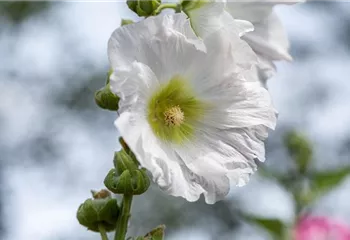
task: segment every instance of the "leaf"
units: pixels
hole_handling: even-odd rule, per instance
[[[145,235],[144,240],[163,240],[164,238],[165,225],[161,225],[157,227],[147,234]]]
[[[250,216],[246,216],[246,219],[250,222],[266,230],[271,233],[274,237],[276,239],[283,239],[283,235],[284,237],[286,227],[283,222],[282,222],[278,219],[270,219],[258,218]]]
[[[314,173],[311,176],[311,194],[310,201],[314,201],[315,200],[321,196],[327,193],[334,188],[344,181],[346,177],[350,176],[350,166],[348,167],[336,170],[324,172],[320,172]]]

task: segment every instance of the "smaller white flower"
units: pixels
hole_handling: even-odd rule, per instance
[[[275,128],[276,116],[268,91],[262,87],[258,81],[248,78],[251,67],[255,62],[254,54],[239,37],[222,30],[209,34],[202,40],[195,35],[185,14],[179,14],[150,17],[140,22],[118,28],[111,36],[108,46],[108,52],[110,63],[114,71],[110,78],[111,90],[120,97],[119,108],[120,115],[115,123],[121,135],[134,153],[142,166],[146,168],[152,173],[154,181],[159,185],[161,189],[171,195],[184,197],[189,201],[196,201],[203,192],[207,203],[213,203],[223,198],[230,189],[230,179],[238,186],[244,185],[257,167],[255,160],[265,161],[264,142],[270,129]]]
[[[233,0],[229,1],[219,0],[208,0],[204,1],[193,1],[198,3],[192,5],[192,9],[186,12],[191,19],[192,25],[199,36],[205,37],[205,35],[220,27],[230,29],[233,22],[240,25],[243,31],[241,33],[242,37],[257,54],[259,62],[255,70],[257,75],[264,84],[267,79],[272,77],[275,72],[275,66],[273,61],[284,60],[291,61],[292,59],[289,53],[289,40],[281,22],[277,15],[272,8],[277,4],[291,4],[303,1],[301,0],[279,0],[275,1],[267,0],[254,1],[250,0]],[[251,23],[254,27],[254,32],[252,27],[248,24]]]
[[[274,61],[278,61],[282,60],[291,61],[293,60],[289,52],[290,44],[285,30],[277,14],[273,11],[273,7],[277,4],[292,4],[302,2],[301,0],[261,0],[258,2],[253,2],[250,0],[237,0],[233,1],[228,1],[227,6],[228,12],[235,18],[247,20],[253,23],[254,27],[254,31],[251,32],[242,37],[252,48],[257,54],[259,59],[259,63],[257,66],[257,73],[264,86],[269,78],[273,77],[276,71]]]

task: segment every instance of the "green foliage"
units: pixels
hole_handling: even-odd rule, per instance
[[[246,216],[246,219],[250,222],[264,229],[270,233],[274,238],[274,239],[278,240],[283,239],[284,236],[287,228],[284,224],[284,223],[277,219],[267,219],[254,217],[250,216]]]
[[[36,14],[42,11],[47,9],[50,5],[51,3],[48,1],[38,1],[34,2],[26,1],[1,1],[0,4],[0,14],[1,16],[5,16],[9,19],[15,23],[19,23],[29,16]]]
[[[322,196],[328,193],[328,192],[336,187],[345,180],[346,177],[350,176],[350,167],[346,167],[346,168],[335,170],[334,171],[316,172],[311,174],[311,187],[310,192],[305,200],[305,202],[310,203]]]
[[[292,132],[287,133],[284,139],[285,145],[287,148],[289,153],[297,163],[299,172],[301,173],[305,173],[311,160],[312,160],[312,155],[313,153],[311,144],[305,136],[295,131],[290,131]]]

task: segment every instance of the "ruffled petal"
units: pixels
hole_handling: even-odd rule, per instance
[[[147,101],[151,93],[161,85],[155,75],[149,67],[139,62],[135,61],[128,66],[121,67],[114,70],[114,71],[110,77],[110,81],[111,91],[118,95],[120,97],[119,106],[119,113],[126,111],[141,111],[145,112],[146,101]]]
[[[189,22],[185,14],[181,13],[182,14],[166,15],[151,17],[137,23],[127,25],[119,28],[113,32],[108,44],[108,54],[111,67],[114,69],[127,66],[131,64],[135,61],[145,64],[151,69],[160,81],[169,77],[167,74],[165,77],[164,73],[173,73],[178,70],[179,64],[185,65],[190,59],[192,52],[187,47],[205,52],[205,47],[201,40],[194,38],[194,34]],[[178,57],[184,57],[180,62]],[[187,54],[178,54],[180,52]]]
[[[224,12],[225,7],[225,3],[222,1],[213,2],[215,1],[209,1],[197,8],[192,9],[186,12],[190,18],[192,27],[197,35],[198,36],[204,39],[209,35],[219,30],[224,27],[224,23],[221,18]]]
[[[227,1],[227,9],[232,16],[237,19],[243,19],[252,22],[255,26],[255,23],[259,23],[265,19],[272,13],[272,9],[275,5],[280,4],[293,4],[298,3],[306,1],[304,0],[262,0],[253,1],[251,0],[234,0],[230,1]]]
[[[212,102],[214,102],[216,107],[212,109],[205,120],[207,123],[222,129],[233,128],[252,127],[258,125],[263,125],[271,129],[275,128],[277,119],[276,112],[274,108],[269,94],[267,90],[261,86],[260,82],[236,82],[226,87],[230,89],[231,97],[228,93],[221,90],[216,92],[222,97],[215,96],[213,91],[210,98]]]
[[[292,58],[288,52],[289,48],[289,41],[286,33],[281,22],[276,14],[277,13],[271,13],[268,17],[260,22],[255,24],[255,31],[248,33],[242,38],[252,47],[254,51],[263,56],[267,57],[272,60],[286,60],[291,62]]]
[[[128,145],[133,151],[142,166],[150,171],[154,180],[164,192],[174,196],[180,196],[189,201],[194,201],[198,200],[201,194],[205,191],[200,184],[193,180],[193,174],[185,165],[178,161],[178,158],[173,150],[156,138],[154,136],[146,121],[144,121],[143,117],[127,112],[121,114],[119,118],[115,122],[115,124]]]

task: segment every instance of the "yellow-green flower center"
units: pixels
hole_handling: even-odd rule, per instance
[[[155,91],[148,102],[147,111],[147,119],[155,135],[162,140],[168,142],[179,144],[181,144],[191,139],[194,133],[195,127],[199,120],[203,117],[207,104],[205,104],[196,97],[196,95],[186,79],[179,76],[174,76],[172,79]]]
[[[168,109],[164,112],[164,116],[165,124],[168,126],[180,126],[184,121],[184,114],[179,106],[175,106]]]

